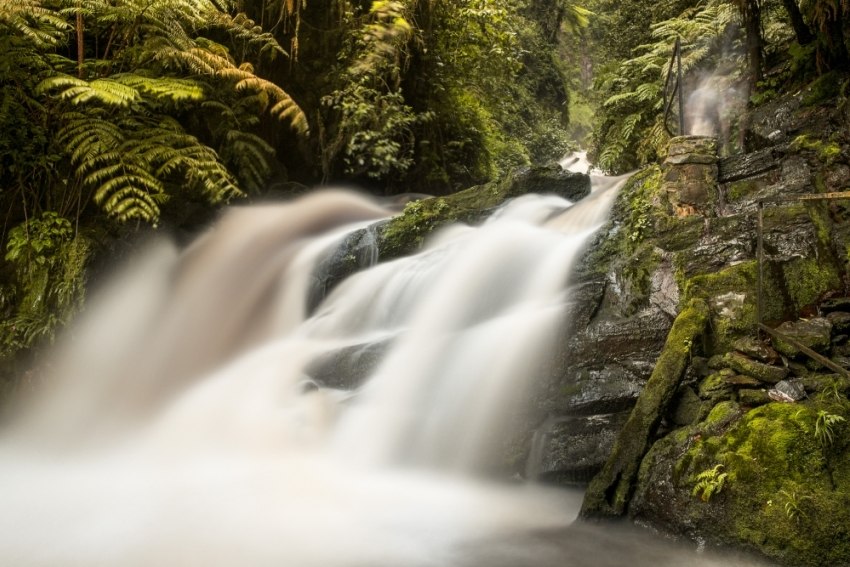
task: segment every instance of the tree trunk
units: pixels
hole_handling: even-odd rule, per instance
[[[78,77],[82,79],[84,75],[84,24],[82,12],[78,12],[76,16],[76,27],[77,53],[78,73]]]
[[[763,41],[761,33],[761,21],[760,4],[759,0],[744,0],[740,4],[743,13],[746,35],[747,53],[749,65],[749,85],[750,95],[754,92],[757,84],[762,78],[762,53]]]
[[[783,4],[789,17],[797,39],[797,42],[801,45],[805,45],[810,43],[815,39],[811,30],[805,22],[796,0],[783,0]]]

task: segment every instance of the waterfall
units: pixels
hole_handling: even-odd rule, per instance
[[[440,232],[416,255],[377,265],[368,245],[356,272],[316,300],[314,276],[345,239],[359,231],[371,243],[373,224],[390,213],[366,198],[343,192],[320,192],[288,204],[235,209],[183,253],[167,242],[158,242],[104,287],[49,361],[37,393],[22,401],[0,444],[0,564],[31,566],[224,565],[322,567],[380,566],[565,565],[640,563],[633,556],[637,540],[630,535],[576,528],[554,539],[542,536],[567,527],[577,515],[580,495],[551,488],[487,480],[487,472],[505,456],[501,440],[518,419],[562,327],[570,269],[591,236],[605,220],[621,180],[599,180],[591,196],[576,204],[555,197],[528,196],[513,200],[479,227],[457,225]],[[374,354],[368,370],[345,389],[322,378],[320,369],[336,356]],[[676,552],[655,550],[648,561],[677,565]]]

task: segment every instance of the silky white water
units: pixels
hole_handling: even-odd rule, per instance
[[[0,564],[30,566],[223,565],[312,567],[393,566],[682,564],[679,552],[661,545],[639,551],[646,538],[584,527],[561,533],[576,517],[581,495],[543,487],[487,481],[481,475],[501,458],[499,441],[533,387],[562,325],[569,270],[607,214],[619,184],[597,180],[596,192],[576,205],[556,197],[528,196],[513,201],[480,227],[454,226],[437,234],[420,254],[372,267],[346,279],[310,314],[306,307],[314,266],[347,234],[387,215],[381,206],[350,193],[324,191],[291,203],[233,210],[183,253],[164,241],[153,245],[101,291],[49,361],[0,440]],[[353,392],[315,386],[310,366],[326,354],[369,343],[387,345],[379,366]]]

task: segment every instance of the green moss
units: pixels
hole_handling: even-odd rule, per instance
[[[660,195],[662,184],[662,176],[661,167],[654,166],[645,169],[634,176],[624,187],[618,200],[618,208],[626,203],[624,228],[627,251],[632,252],[638,248],[651,233],[655,225],[656,218],[666,212],[661,210]]]
[[[737,337],[753,332],[756,324],[756,275],[757,265],[755,260],[732,266],[715,273],[695,276],[682,283],[685,301],[692,298],[701,298],[712,304],[711,323],[711,352],[720,352],[726,350]]]
[[[832,71],[819,77],[810,84],[802,100],[803,106],[814,106],[829,101],[833,101],[841,92],[844,82],[840,74],[836,71]]]
[[[712,401],[716,401],[726,399],[730,399],[732,395],[732,388],[725,380],[725,373],[719,372],[710,375],[701,381],[699,387],[699,396],[703,399]]]
[[[625,314],[630,314],[645,306],[649,296],[652,276],[658,268],[661,258],[656,249],[656,239],[651,237],[666,216],[661,193],[661,169],[657,166],[651,166],[632,176],[618,195],[608,224],[600,231],[598,240],[591,246],[587,258],[579,267],[578,277],[589,277],[614,272],[621,276],[625,294],[630,300],[624,308]]]
[[[467,222],[480,221],[495,208],[511,198],[532,192],[555,192],[571,198],[575,195],[582,195],[590,189],[587,177],[577,181],[563,180],[563,171],[558,165],[533,168],[510,174],[500,181],[473,187],[448,196],[421,200],[408,203],[402,214],[392,219],[383,227],[380,237],[381,260],[388,260],[414,252],[421,247],[426,237],[439,227],[458,221]]]
[[[649,448],[656,429],[676,393],[683,374],[689,362],[692,350],[704,331],[708,317],[708,306],[701,300],[692,300],[675,320],[652,374],[637,401],[613,448],[611,455],[602,470],[589,485],[582,508],[582,516],[620,516],[624,513],[638,476],[641,460]]]
[[[773,403],[752,410],[730,427],[712,432],[718,414],[731,415],[731,406],[715,409],[705,423],[692,430],[690,439],[697,439],[676,463],[674,480],[682,493],[692,491],[693,477],[719,463],[729,475],[723,498],[712,499],[708,509],[704,503],[696,502],[689,505],[697,516],[719,519],[703,526],[718,541],[757,549],[770,557],[788,564],[817,567],[847,564],[850,559],[850,458],[845,446],[826,449],[818,442],[815,431],[820,405],[783,404]]]
[[[841,154],[841,146],[832,140],[821,140],[804,134],[795,138],[792,142],[790,148],[795,151],[810,151],[815,153],[819,160],[828,165],[832,164]]]
[[[410,202],[406,205],[402,214],[391,220],[384,228],[381,235],[382,243],[380,248],[382,259],[389,259],[409,253],[421,247],[424,238],[436,228],[452,220],[454,215],[448,213],[449,208],[445,200],[441,198]]]
[[[711,321],[711,352],[724,352],[730,349],[734,340],[742,336],[749,335],[755,330],[757,321],[757,261],[753,260],[722,269],[715,273],[698,275],[680,283],[684,291],[684,300],[695,298],[703,298],[712,306]],[[785,311],[783,287],[772,272],[769,265],[764,269],[763,296],[766,319],[781,318]]]
[[[757,181],[746,179],[732,183],[728,186],[726,194],[727,201],[731,203],[737,202],[750,196],[758,192],[762,185]]]
[[[657,224],[657,228],[658,236],[657,241],[659,246],[665,250],[674,252],[679,251],[685,251],[697,245],[700,240],[703,236],[705,231],[705,218],[696,215],[692,216],[680,218],[669,216],[662,217]]]
[[[841,278],[836,268],[831,262],[827,262],[814,258],[797,258],[782,265],[785,282],[795,308],[799,311],[815,302],[827,292],[839,288],[841,284]]]

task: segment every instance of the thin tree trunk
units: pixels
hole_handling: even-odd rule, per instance
[[[78,77],[82,79],[84,75],[84,24],[82,12],[78,12],[76,16],[76,28],[77,50],[78,73]]]
[[[743,13],[746,35],[747,53],[749,64],[749,77],[750,95],[754,92],[757,84],[762,78],[762,52],[763,42],[761,32],[761,17],[759,0],[744,0],[741,5]]]
[[[783,4],[789,17],[797,39],[797,42],[801,45],[806,45],[812,42],[815,38],[811,30],[805,22],[796,0],[783,0]]]

